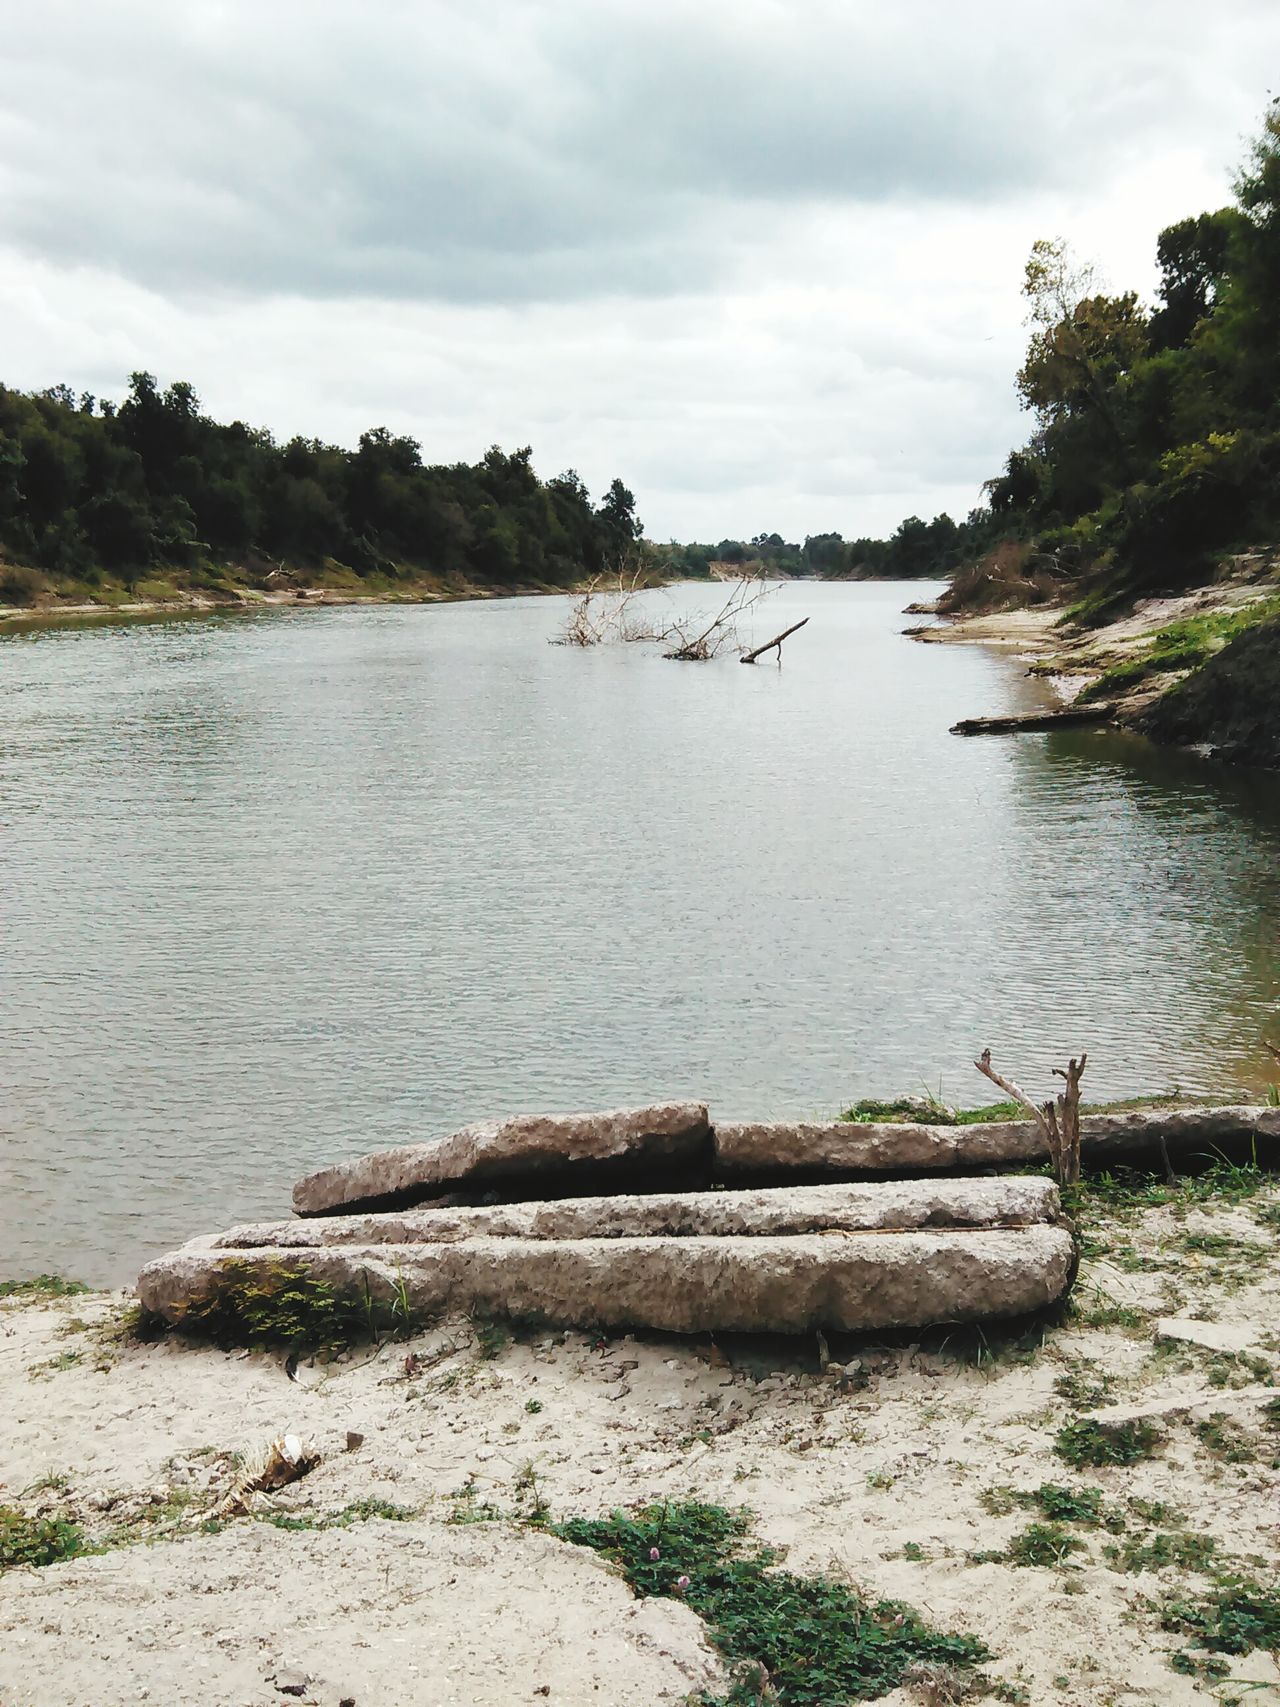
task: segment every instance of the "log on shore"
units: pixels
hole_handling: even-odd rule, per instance
[[[830,1178],[972,1170],[1048,1161],[1047,1147],[1035,1121],[1027,1120],[950,1126],[904,1123],[718,1123],[715,1130],[716,1172],[722,1178],[778,1179],[788,1177]],[[1260,1142],[1264,1156],[1280,1161],[1280,1108],[1241,1105],[1086,1115],[1081,1116],[1081,1156],[1087,1165],[1160,1156],[1165,1145],[1170,1155],[1207,1156],[1223,1143]]]
[[[645,1328],[676,1333],[863,1331],[1019,1316],[1056,1303],[1072,1281],[1076,1257],[1074,1238],[1064,1226],[1040,1224],[1006,1229],[850,1232],[831,1231],[790,1236],[636,1237],[563,1240],[480,1238],[437,1244],[183,1250],[149,1264],[138,1279],[142,1306],[179,1325],[189,1307],[215,1296],[224,1306],[237,1284],[269,1284],[284,1263],[348,1297],[404,1301],[419,1320],[463,1310],[533,1318],[567,1327]]]
[[[374,1214],[347,1214],[243,1225],[183,1248],[191,1250],[297,1249],[336,1245],[394,1245],[461,1242],[476,1238],[512,1238],[525,1240],[780,1236],[837,1231],[902,1231],[932,1228],[1006,1228],[1058,1221],[1061,1211],[1057,1189],[1048,1179],[1032,1176],[832,1184],[609,1197],[586,1197],[499,1205],[432,1207]]]
[[[1113,720],[1116,710],[1114,703],[1106,702],[1084,706],[1075,706],[1048,712],[962,719],[951,727],[950,733],[965,736],[1043,731],[1059,728],[1103,723]]]

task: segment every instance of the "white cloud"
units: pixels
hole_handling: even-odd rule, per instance
[[[1061,231],[1098,259],[1115,286],[1151,287],[1154,236],[1165,222],[1226,200],[1231,170],[1266,101],[1260,68],[1280,50],[1280,17],[1268,3],[1135,7],[922,1],[893,8],[847,0],[433,0],[387,0],[362,8],[321,1],[49,0],[9,23],[0,140],[0,314],[8,331],[5,381],[119,392],[134,366],[194,381],[213,413],[348,442],[376,422],[416,434],[431,458],[475,457],[489,442],[531,443],[544,473],[574,464],[596,489],[621,472],[654,535],[710,538],[759,530],[885,532],[909,511],[964,513],[1022,431],[1010,383],[1024,342],[1017,282],[1032,238]]]

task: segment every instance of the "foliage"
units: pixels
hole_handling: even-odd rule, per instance
[[[826,1577],[803,1577],[778,1568],[777,1553],[750,1540],[748,1514],[693,1502],[649,1506],[629,1512],[617,1511],[605,1520],[574,1519],[551,1526],[564,1540],[593,1548],[616,1563],[637,1595],[682,1597],[708,1624],[711,1638],[729,1660],[743,1669],[732,1700],[771,1699],[786,1707],[819,1707],[874,1698],[898,1686],[908,1668],[920,1663],[969,1669],[989,1656],[974,1637],[941,1635],[930,1630],[910,1608],[891,1602],[868,1605],[849,1586]]]
[[[58,387],[30,394],[0,386],[0,559],[0,602],[31,603],[48,578],[90,594],[114,579],[136,588],[162,567],[196,583],[218,579],[218,566],[235,565],[242,576],[265,586],[301,584],[319,572],[390,581],[427,572],[497,585],[563,585],[600,570],[632,548],[640,532],[633,494],[616,479],[596,508],[576,471],[542,482],[534,472],[528,446],[510,453],[493,446],[477,464],[426,465],[418,442],[380,427],[362,434],[354,451],[297,436],[283,444],[240,421],[222,424],[204,414],[193,386],[181,380],[162,390],[152,375],[138,371],[120,405]]]
[[[0,1571],[17,1566],[43,1567],[75,1556],[84,1550],[84,1539],[77,1526],[62,1518],[33,1518],[12,1507],[0,1507]]]
[[[312,1273],[305,1263],[290,1261],[263,1263],[242,1259],[223,1263],[206,1293],[187,1304],[175,1326],[189,1337],[208,1339],[221,1346],[280,1347],[302,1352],[341,1350],[354,1343],[400,1335],[418,1326],[402,1284],[388,1299],[373,1295],[367,1284],[361,1294],[340,1291]]]
[[[1127,1465],[1153,1455],[1163,1439],[1158,1430],[1141,1419],[1111,1423],[1085,1418],[1065,1425],[1057,1432],[1055,1450],[1059,1457],[1076,1468],[1087,1466]]]

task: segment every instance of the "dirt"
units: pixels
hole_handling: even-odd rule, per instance
[[[0,1304],[0,1503],[74,1520],[109,1552],[0,1575],[0,1701],[7,1707],[110,1707],[143,1701],[199,1707],[261,1707],[304,1678],[303,1700],[380,1707],[475,1703],[674,1703],[728,1687],[702,1625],[679,1601],[638,1601],[596,1555],[570,1547],[519,1518],[541,1501],[559,1518],[664,1498],[747,1506],[792,1571],[837,1573],[870,1597],[907,1600],[936,1627],[975,1632],[992,1648],[991,1680],[1036,1707],[1131,1707],[1231,1699],[1231,1685],[1180,1675],[1168,1662],[1186,1639],[1160,1629],[1160,1607],[1172,1594],[1208,1592],[1194,1569],[1126,1570],[1103,1550],[1151,1530],[1131,1501],[1163,1501],[1183,1514],[1177,1522],[1267,1577],[1280,1541],[1280,1439],[1260,1417],[1280,1355],[1275,1229],[1258,1212],[1280,1198],[1278,1190],[1240,1205],[1090,1217],[1075,1320],[1012,1347],[959,1334],[946,1347],[831,1346],[841,1368],[821,1369],[816,1344],[541,1334],[496,1346],[459,1320],[411,1340],[289,1370],[278,1356],[113,1341],[121,1296]],[[1074,1528],[1083,1546],[1058,1566],[1019,1566],[994,1558],[1038,1516],[1001,1490],[1028,1492],[1045,1483],[1097,1487],[1127,1529]],[[1156,1455],[1127,1466],[1073,1469],[1054,1452],[1057,1430],[1098,1406],[1138,1408],[1162,1429]],[[208,1534],[201,1527],[236,1484],[240,1462],[287,1430],[316,1445],[321,1461],[309,1475]],[[1280,1701],[1276,1661],[1257,1651],[1227,1663],[1248,1702]],[[1250,1453],[1227,1459],[1206,1447],[1196,1423],[1217,1415],[1235,1424]],[[1246,1359],[1167,1337],[1171,1317],[1208,1323]],[[901,1705],[943,1699],[921,1684],[885,1698]],[[351,1517],[352,1503],[373,1499],[403,1515]],[[276,1528],[272,1514],[314,1527]]]

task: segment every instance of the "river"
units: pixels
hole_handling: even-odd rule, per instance
[[[318,1164],[520,1109],[574,1109],[696,1094],[726,1116],[829,1116],[858,1096],[925,1090],[970,1103],[990,1100],[970,1061],[984,1045],[1030,1089],[1068,1052],[1087,1047],[1091,1096],[1264,1085],[1262,1037],[1280,1013],[1280,783],[1093,731],[963,741],[947,733],[957,717],[1043,704],[1044,691],[1012,657],[985,648],[921,646],[901,636],[903,605],[936,589],[884,584],[781,587],[753,616],[758,638],[810,616],[776,664],[672,663],[643,645],[576,650],[547,644],[565,621],[565,599],[330,609],[24,633],[0,643],[0,1276],[51,1270],[119,1283],[150,1254],[229,1221],[286,1212],[292,1179]],[[651,598],[701,609],[716,592],[690,586]]]

